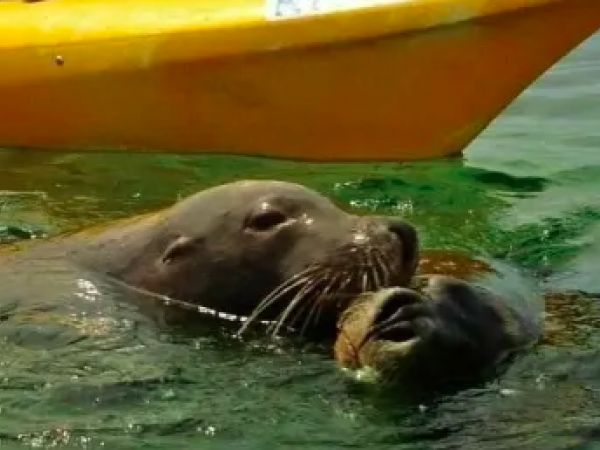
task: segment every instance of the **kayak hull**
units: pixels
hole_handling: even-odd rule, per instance
[[[600,3],[596,0],[562,0],[441,25],[328,42],[304,43],[197,57],[149,57],[144,62],[128,63],[127,58],[147,46],[156,46],[157,36],[133,37],[102,44],[99,59],[111,49],[121,64],[94,67],[82,57],[93,57],[94,45],[45,45],[42,50],[0,48],[0,61],[4,67],[14,61],[37,72],[23,77],[0,74],[0,146],[56,150],[125,150],[243,154],[317,161],[416,160],[460,153],[513,99],[554,63],[600,27]],[[38,69],[40,55],[51,68]],[[168,45],[178,46],[172,39]]]

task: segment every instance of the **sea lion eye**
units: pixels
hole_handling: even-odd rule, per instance
[[[250,216],[247,220],[245,226],[248,229],[261,232],[267,231],[287,221],[288,219],[282,212],[275,210],[269,210],[267,211],[263,211],[257,214]]]

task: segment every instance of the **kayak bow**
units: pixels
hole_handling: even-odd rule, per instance
[[[0,2],[0,146],[60,150],[132,150],[246,154],[310,160],[413,160],[458,153],[474,139],[508,104],[549,67],[600,27],[600,0],[379,0],[366,5],[364,0],[49,0],[36,3]]]

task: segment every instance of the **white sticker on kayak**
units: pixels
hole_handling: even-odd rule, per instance
[[[267,17],[270,19],[281,19],[305,16],[342,10],[354,9],[385,4],[404,2],[408,0],[267,0]]]

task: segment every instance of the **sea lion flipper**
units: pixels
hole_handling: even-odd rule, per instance
[[[453,381],[467,381],[486,374],[495,373],[500,363],[529,343],[534,342],[537,335],[531,332],[527,318],[511,307],[511,302],[479,285],[451,277],[434,275],[430,277],[416,289],[404,288],[394,288],[364,295],[342,318],[340,325],[340,333],[346,340],[339,340],[334,348],[337,360],[346,367],[354,368],[369,367],[375,369],[382,374],[384,379],[432,385]]]
[[[494,368],[505,359],[534,341],[537,336],[530,327],[528,318],[523,316],[510,306],[510,302],[486,288],[448,276],[433,276],[423,291],[431,306],[434,327],[424,346],[424,353],[430,353],[429,358],[433,356],[448,371],[459,378]]]

